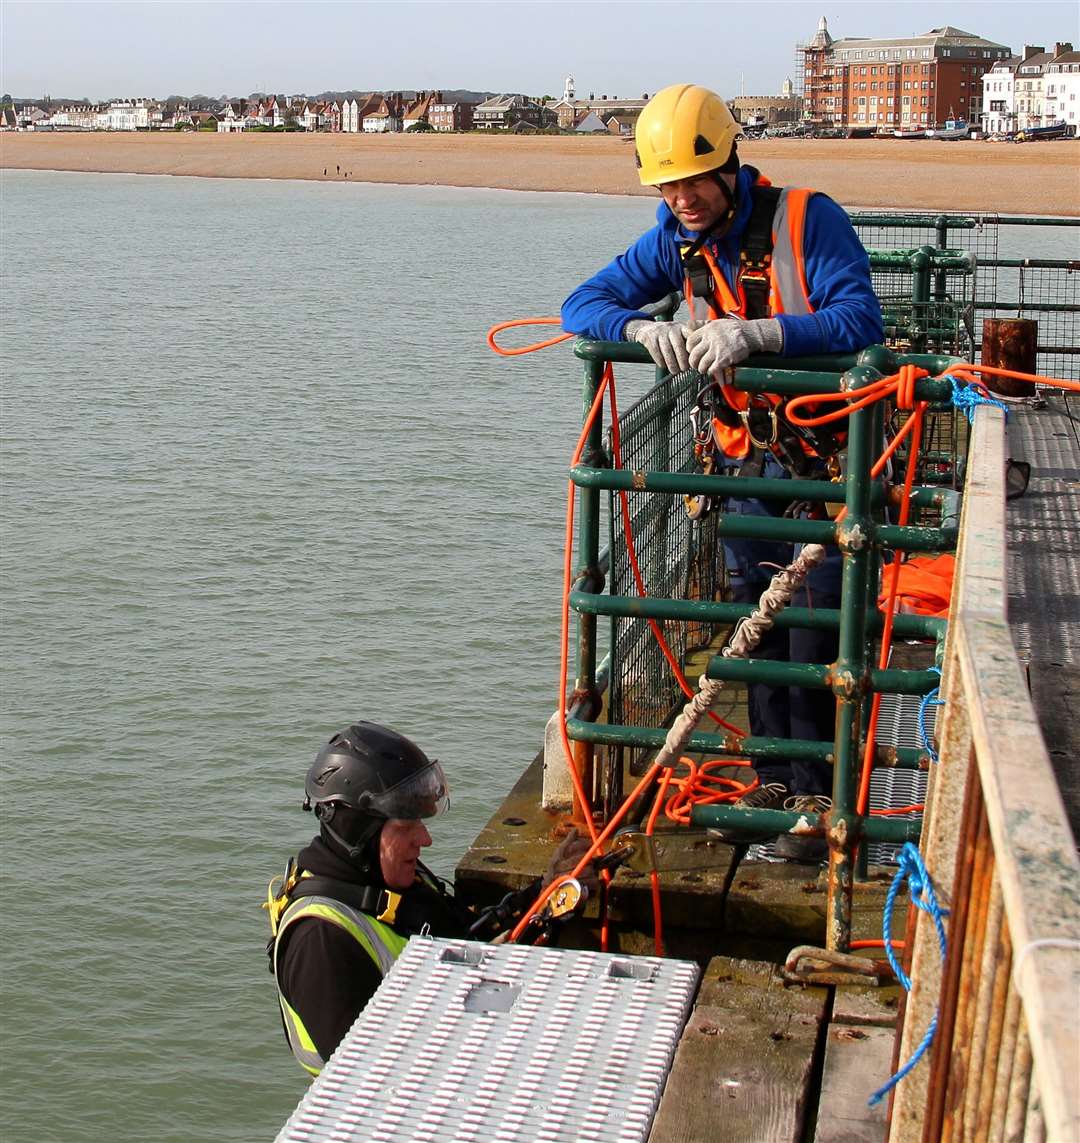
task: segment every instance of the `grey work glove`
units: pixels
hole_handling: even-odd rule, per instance
[[[542,881],[542,886],[546,888],[557,878],[569,875],[574,869],[591,846],[589,838],[579,835],[576,828],[572,828],[556,849]],[[594,895],[598,888],[598,876],[591,861],[578,876],[578,881],[587,888],[590,894]]]
[[[702,374],[712,374],[742,361],[752,354],[781,352],[783,347],[783,329],[778,319],[757,319],[746,321],[734,318],[722,318],[710,321],[689,333],[687,340],[690,367]]]
[[[686,330],[682,324],[675,322],[660,322],[638,319],[630,322],[624,327],[623,338],[644,345],[655,364],[673,374],[681,373],[689,368]]]

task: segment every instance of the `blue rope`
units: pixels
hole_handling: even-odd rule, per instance
[[[918,714],[918,727],[922,748],[927,752],[934,763],[939,762],[939,755],[934,747],[927,729],[926,721],[927,711],[930,706],[940,707],[946,705],[940,698],[940,687],[936,687],[921,698]],[[929,668],[940,677],[941,673],[937,667]]]
[[[969,423],[973,424],[975,411],[980,405],[989,405],[1003,410],[1007,421],[1009,410],[1006,405],[985,395],[980,386],[973,384],[962,385],[957,378],[950,374],[946,374],[942,377],[950,382],[952,387],[951,402],[955,407],[963,410],[967,416]]]
[[[938,902],[931,879],[918,848],[912,842],[906,842],[897,858],[899,867],[888,892],[883,914],[883,935],[885,951],[894,972],[905,990],[910,991],[912,982],[896,958],[891,935],[892,915],[896,898],[906,878],[911,900],[916,907],[931,915],[936,929],[942,962],[945,961],[947,946],[943,917],[948,913]],[[931,1045],[937,1028],[938,1016],[936,1012],[922,1040],[908,1061],[871,1096],[868,1102],[871,1107],[877,1105],[889,1091],[915,1067]]]

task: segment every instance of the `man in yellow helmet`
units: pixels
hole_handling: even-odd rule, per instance
[[[642,184],[656,186],[662,197],[654,227],[571,294],[561,307],[564,330],[603,340],[640,342],[658,366],[674,374],[690,368],[723,382],[724,370],[760,353],[800,356],[860,350],[883,339],[880,307],[871,285],[868,258],[843,209],[826,196],[802,188],[774,188],[752,167],[740,165],[736,143],[739,129],[724,101],[714,91],[681,83],[660,91],[643,109],[636,128],[636,159]],[[823,461],[788,428],[777,436],[772,411],[722,383],[713,406],[713,431],[721,465],[726,473],[782,478],[823,472]],[[823,692],[752,684],[748,689],[750,728],[754,736],[832,741],[834,706]],[[822,808],[831,784],[830,766],[822,762],[779,759],[759,763],[760,786],[743,803],[768,808]],[[791,562],[791,544],[725,537],[725,552],[736,602],[756,601],[774,566]],[[829,663],[837,654],[835,633],[773,628],[762,641],[754,657]],[[836,549],[810,579],[812,606],[826,608],[839,605],[841,560]],[[690,321],[652,321],[642,308],[675,291],[682,292],[690,313]],[[776,844],[785,857],[808,860],[823,856],[824,844],[785,834]],[[768,516],[780,510],[754,498],[731,498],[728,511]]]

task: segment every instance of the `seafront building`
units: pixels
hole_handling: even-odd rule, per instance
[[[441,132],[467,131],[472,129],[474,104],[463,101],[446,102],[441,100],[431,105],[429,122],[436,131]]]
[[[1058,42],[1050,52],[1040,45],[1026,45],[1021,55],[1000,61],[983,78],[982,122],[987,134],[1006,134],[1063,123],[1077,129],[1080,125],[1080,53],[1073,51],[1072,43]]]
[[[518,129],[527,128],[538,129],[557,125],[556,113],[544,105],[521,94],[499,94],[482,102],[473,109],[473,126],[477,129]]]
[[[1011,48],[951,26],[936,28],[920,36],[892,39],[849,37],[834,41],[824,16],[811,40],[797,45],[797,82],[802,84],[803,120],[826,126],[875,128],[880,131],[921,131],[956,119],[977,123],[982,101],[982,77],[998,63],[1011,58]]]
[[[648,93],[643,93],[640,99],[609,96],[605,93],[597,98],[593,92],[586,98],[577,98],[573,74],[565,78],[563,93],[560,98],[549,105],[549,110],[555,114],[558,127],[564,130],[591,131],[605,129],[614,134],[632,134],[637,117],[649,99]]]
[[[793,79],[784,80],[780,95],[741,95],[730,101],[730,106],[736,121],[745,126],[763,128],[797,123],[802,116],[802,101],[795,91]]]

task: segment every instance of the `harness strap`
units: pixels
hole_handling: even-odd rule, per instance
[[[773,248],[773,224],[781,194],[780,188],[757,185],[752,190],[752,209],[743,237],[739,254],[740,262],[737,283],[745,299],[744,317],[749,320],[769,317],[770,270]]]
[[[329,897],[351,906],[402,933],[419,933],[430,921],[429,910],[420,902],[388,889],[342,881],[322,875],[309,875],[300,879],[289,894],[290,901],[312,896]]]

